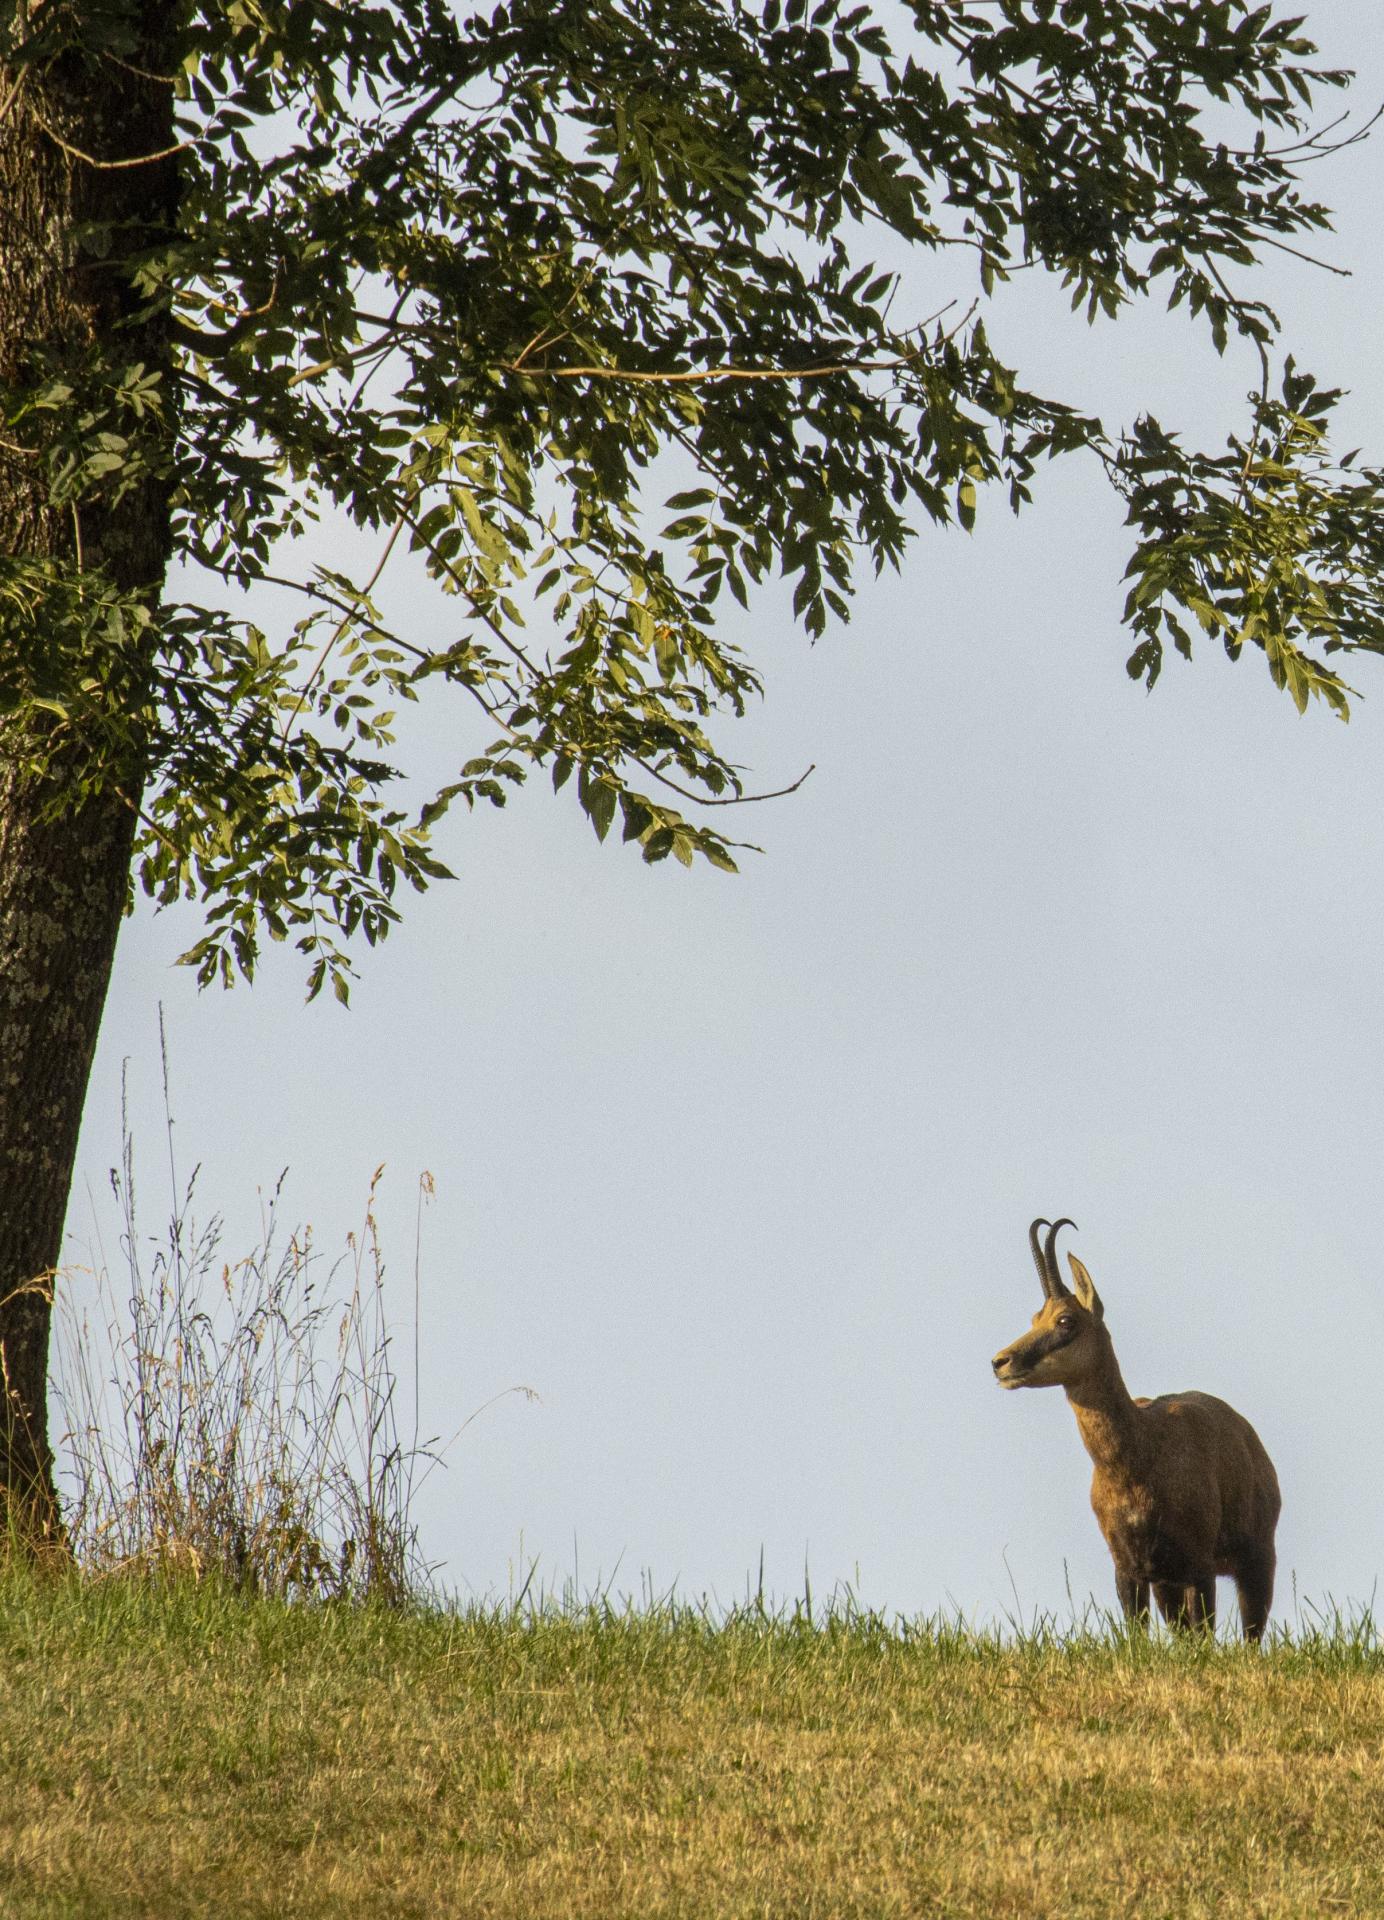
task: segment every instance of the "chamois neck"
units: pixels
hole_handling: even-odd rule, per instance
[[[1106,1470],[1137,1469],[1144,1453],[1144,1436],[1139,1410],[1126,1387],[1112,1348],[1106,1365],[1092,1375],[1066,1385],[1067,1398],[1072,1407],[1084,1445],[1095,1466]]]

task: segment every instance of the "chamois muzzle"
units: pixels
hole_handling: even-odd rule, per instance
[[[1022,1384],[1032,1371],[1032,1361],[1011,1347],[1003,1350],[994,1356],[991,1363],[995,1377],[1001,1386],[1011,1388]]]

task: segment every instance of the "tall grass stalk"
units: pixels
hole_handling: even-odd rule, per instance
[[[375,1214],[380,1169],[372,1180],[362,1230],[349,1236],[345,1256],[326,1269],[309,1232],[284,1232],[279,1219],[282,1180],[266,1202],[258,1246],[241,1260],[223,1258],[221,1218],[196,1222],[194,1171],[160,1241],[143,1239],[137,1227],[132,1146],[127,1128],[120,1167],[111,1178],[120,1213],[124,1300],[103,1258],[94,1272],[95,1300],[78,1313],[70,1304],[73,1285],[60,1286],[53,1388],[60,1416],[59,1477],[69,1538],[79,1564],[93,1573],[136,1568],[218,1577],[236,1587],[273,1596],[372,1598],[399,1605],[428,1591],[432,1573],[422,1556],[411,1508],[421,1463],[437,1456],[401,1412],[385,1298],[385,1270]],[[419,1212],[432,1180],[420,1181]]]

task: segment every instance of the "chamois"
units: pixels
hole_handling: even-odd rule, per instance
[[[1132,1399],[1123,1381],[1097,1290],[1082,1262],[1069,1252],[1074,1291],[1063,1284],[1054,1249],[1059,1230],[1073,1221],[1034,1220],[1028,1234],[1045,1299],[1028,1332],[998,1353],[990,1364],[1002,1388],[1063,1386],[1094,1468],[1090,1501],[1114,1562],[1119,1603],[1127,1619],[1148,1624],[1150,1589],[1170,1626],[1215,1628],[1215,1576],[1231,1575],[1236,1583],[1244,1636],[1259,1641],[1271,1607],[1275,1565],[1274,1535],[1281,1502],[1275,1469],[1251,1424],[1225,1402],[1199,1391]]]

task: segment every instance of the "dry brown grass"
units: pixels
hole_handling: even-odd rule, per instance
[[[1002,1646],[932,1629],[887,1635],[869,1620],[821,1631],[742,1615],[713,1627],[691,1614],[468,1619],[235,1599],[211,1587],[10,1582],[0,1587],[0,1910],[7,1916],[488,1915],[500,1920],[580,1920],[580,1916],[1168,1916],[1309,1916],[1384,1913],[1384,1660],[1357,1638],[1267,1653],[1089,1641]]]

